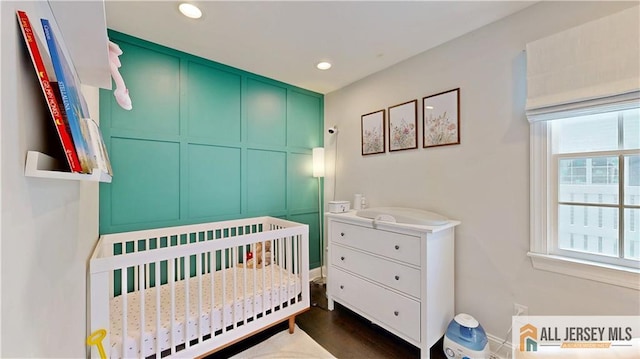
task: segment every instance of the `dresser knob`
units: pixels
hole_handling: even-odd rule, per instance
[[[395,245],[395,249],[398,250],[399,250],[400,246],[399,245]]]
[[[345,260],[345,257],[343,256],[342,255],[340,259],[343,261]]]
[[[399,280],[399,276],[397,274],[395,277],[395,280]]]
[[[344,237],[346,235],[344,234],[346,233],[342,232],[341,231],[340,236]]]
[[[342,285],[340,285],[340,289],[344,289],[344,286]]]
[[[399,315],[399,311],[394,311],[394,315],[397,316]]]

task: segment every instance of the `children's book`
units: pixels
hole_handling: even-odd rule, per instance
[[[82,172],[83,170],[71,135],[67,130],[65,123],[65,119],[62,112],[61,104],[57,101],[53,85],[50,81],[48,75],[43,59],[39,50],[37,34],[35,34],[26,12],[18,10],[17,15],[22,33],[35,70],[37,75],[51,115],[53,120],[64,151],[67,162],[72,172]]]
[[[66,58],[58,40],[57,40],[50,23],[47,19],[41,19],[42,25],[49,50],[56,78],[59,88],[74,144],[84,173],[91,173],[93,169],[98,168],[97,164],[96,155],[92,150],[89,143],[90,139],[87,126],[82,123],[82,119],[90,118],[87,105],[80,89],[80,83],[74,67],[70,60]]]
[[[113,173],[108,154],[101,132],[98,125],[92,119],[88,118],[84,119],[88,128],[91,140],[91,146],[93,151],[96,155],[97,164],[99,170],[113,177]]]

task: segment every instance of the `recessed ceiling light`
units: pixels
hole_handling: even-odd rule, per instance
[[[425,109],[430,110],[434,109],[434,107],[432,106],[425,106]]]
[[[179,9],[182,14],[190,18],[197,19],[201,17],[202,13],[200,9],[196,6],[192,4],[188,3],[182,3],[179,5]]]
[[[321,70],[326,70],[332,67],[331,63],[327,62],[321,62],[317,64],[316,67]]]

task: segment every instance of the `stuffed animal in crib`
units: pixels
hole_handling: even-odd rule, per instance
[[[263,257],[262,253],[263,251],[263,247],[262,242],[257,242],[255,248],[255,255],[252,251],[247,253],[246,262],[246,268],[253,268],[255,264],[257,268],[262,268],[263,264]],[[264,262],[264,266],[267,266],[271,264],[271,241],[267,241],[265,244]]]

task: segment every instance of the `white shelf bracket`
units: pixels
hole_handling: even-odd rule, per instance
[[[28,151],[25,168],[25,176],[31,177],[57,179],[85,181],[93,181],[110,183],[113,178],[109,175],[104,173],[96,169],[90,174],[73,173],[65,171],[57,170],[58,166],[58,161],[54,158],[45,154],[35,151]]]

